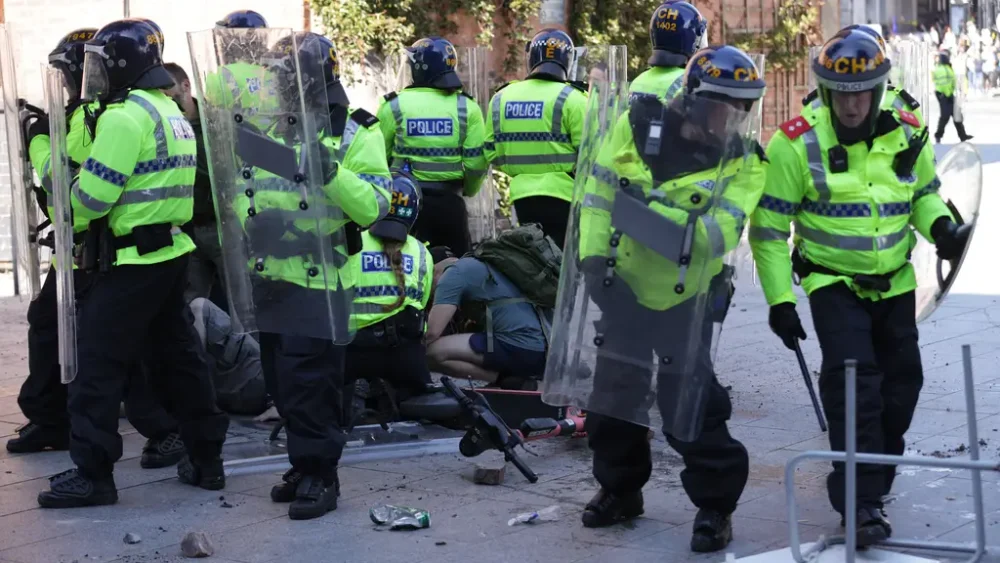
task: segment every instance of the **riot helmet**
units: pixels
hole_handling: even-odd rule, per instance
[[[681,98],[686,115],[709,130],[721,131],[720,125],[732,131],[733,126],[742,123],[758,101],[764,97],[766,84],[753,60],[744,51],[732,46],[724,45],[704,48],[693,55],[685,70],[682,87],[684,94]]]
[[[73,31],[64,36],[53,50],[49,53],[48,58],[49,65],[59,70],[63,76],[65,86],[68,94],[67,102],[72,103],[79,100],[82,86],[84,61],[84,47],[86,42],[92,39],[98,30],[94,28],[82,28]]]
[[[854,30],[863,32],[869,35],[876,40],[876,41],[886,54],[888,54],[888,49],[884,39],[880,32],[869,25],[861,24],[852,24],[844,28],[840,31],[850,31]]]
[[[143,22],[131,18],[112,22],[101,28],[84,46],[85,55],[81,98],[88,100],[100,100],[105,101],[122,96],[128,91],[134,89],[159,89],[171,87],[174,83],[170,74],[163,66],[155,29]]]
[[[267,28],[268,26],[264,17],[258,12],[251,10],[237,10],[228,14],[221,20],[215,23],[218,28],[240,29],[251,28]]]
[[[349,103],[347,95],[340,80],[338,55],[334,44],[331,40],[321,35],[311,32],[300,31],[279,40],[264,57],[264,64],[277,75],[276,83],[287,87],[279,88],[283,103],[288,107],[296,107],[300,102],[299,93],[299,81],[296,75],[296,61],[301,79],[301,89],[306,105],[312,100],[325,100],[327,104],[335,104],[346,107]],[[314,111],[327,108],[310,108]]]
[[[951,66],[950,57],[950,53],[946,50],[941,50],[938,54],[938,64]]]
[[[850,144],[868,138],[875,130],[880,106],[887,87],[891,64],[884,51],[870,34],[857,30],[842,30],[827,42],[812,63],[812,69],[816,76],[820,98],[830,111],[831,121],[838,139],[841,143]]]
[[[438,88],[444,90],[462,89],[462,84],[460,78],[456,72],[458,61],[456,49],[450,41],[440,37],[433,36],[418,40],[410,47],[406,49],[411,71],[414,86]]]
[[[406,171],[398,169],[393,169],[390,207],[386,216],[371,226],[369,230],[371,234],[381,239],[405,242],[418,217],[422,202],[422,195],[417,181]]]
[[[535,35],[526,46],[529,74],[533,75],[537,74],[549,76],[559,80],[566,80],[573,60],[575,50],[573,42],[569,35],[561,30],[553,29],[544,29]]]
[[[650,23],[650,38],[654,50],[648,61],[649,65],[655,67],[683,67],[694,52],[703,47],[707,38],[707,21],[695,7],[687,1],[671,0],[662,4],[654,11]]]
[[[154,34],[158,43],[161,59],[165,48],[165,38],[161,28],[152,20],[145,18],[133,18],[136,20],[144,23],[150,26],[154,30]]]

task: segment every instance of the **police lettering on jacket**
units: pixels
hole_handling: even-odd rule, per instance
[[[362,253],[362,272],[366,273],[387,272],[392,271],[391,263],[389,258],[384,252],[374,252],[368,251]],[[407,275],[412,274],[414,261],[413,257],[407,254],[403,254],[403,270]]]
[[[453,120],[450,118],[416,119],[408,118],[406,126],[406,135],[412,137],[435,136],[451,136],[453,133]]]
[[[512,101],[505,104],[505,119],[541,119],[543,115],[544,102],[516,102]]]

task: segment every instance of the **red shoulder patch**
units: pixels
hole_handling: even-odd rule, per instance
[[[913,114],[910,112],[902,110],[898,110],[899,116],[903,122],[915,127],[919,127],[920,125],[919,119]]]
[[[780,125],[779,127],[791,141],[800,136],[812,128],[808,121],[804,117],[799,116],[788,121]]]

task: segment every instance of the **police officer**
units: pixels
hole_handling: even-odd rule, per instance
[[[650,22],[650,37],[654,50],[648,61],[650,67],[633,80],[629,88],[630,99],[644,95],[659,96],[661,100],[673,98],[680,90],[685,67],[692,54],[702,46],[706,38],[707,21],[693,5],[685,1],[671,0],[660,5],[654,12]]]
[[[7,442],[7,450],[16,453],[36,452],[46,449],[67,449],[69,445],[69,418],[67,410],[67,387],[61,383],[58,359],[58,334],[56,292],[56,263],[54,258],[39,296],[29,305],[29,372],[18,397],[18,403],[29,422],[18,431],[18,437]],[[137,363],[132,369],[126,401],[126,412],[131,423],[147,439],[140,462],[143,468],[165,467],[177,463],[183,455],[184,449],[177,433],[177,423],[162,407],[151,390],[143,368]],[[68,155],[76,168],[89,156],[94,136],[85,123],[86,109],[93,109],[94,103],[86,104],[80,100],[84,55],[84,44],[93,37],[97,29],[85,28],[72,31],[62,38],[49,56],[49,64],[62,73],[68,101],[66,109],[68,128],[66,139]],[[28,144],[31,163],[42,182],[39,204],[46,209],[46,217],[52,217],[50,163],[51,150],[48,118],[42,114],[28,128]],[[74,286],[79,296],[85,295],[90,277],[74,265]],[[88,224],[80,220],[75,229],[79,243]]]
[[[263,29],[268,27],[267,22],[261,14],[251,10],[238,10],[228,14],[215,24],[218,29],[233,30],[228,34],[224,35],[223,44],[215,46],[217,50],[223,53],[223,62],[217,70],[208,74],[205,81],[204,94],[208,101],[219,106],[226,105],[240,109],[262,130],[270,125],[253,116],[257,113],[274,114],[273,107],[262,107],[263,103],[276,103],[277,97],[270,84],[270,76],[261,65],[250,62],[246,59],[257,59],[268,49],[263,41],[254,41],[250,35],[240,31],[250,29]],[[254,51],[255,57],[245,57],[247,51]]]
[[[340,486],[336,468],[345,443],[343,403],[345,347],[334,344],[333,338],[318,338],[298,334],[269,332],[262,329],[260,335],[262,363],[266,374],[278,382],[278,407],[287,420],[288,452],[292,467],[270,493],[273,502],[290,503],[288,514],[291,519],[312,519],[336,509]],[[321,139],[328,156],[324,166],[329,179],[324,189],[333,205],[339,206],[354,226],[369,226],[388,213],[391,178],[386,162],[384,141],[376,117],[361,109],[352,110],[340,79],[335,46],[329,39],[314,33],[301,32],[296,35],[294,47],[288,40],[279,41],[268,55],[277,68],[292,69],[292,76],[275,80],[280,84],[297,84],[292,63],[286,57],[299,57],[305,98],[329,100],[329,135]],[[305,288],[297,282],[303,270],[302,257],[277,258],[272,255],[261,260],[259,270],[270,296],[297,294],[307,299],[322,295],[327,288],[317,283]],[[340,271],[328,266],[323,274],[329,286],[353,284],[350,274],[343,279]],[[294,213],[300,209],[300,194],[287,192],[277,210]],[[268,209],[263,202],[257,204],[255,214],[260,218]],[[354,255],[360,248],[352,250],[353,243],[348,241],[346,252]],[[297,313],[290,312],[289,322],[297,322]],[[334,318],[333,322],[346,324],[347,319]],[[344,227],[345,220],[330,228]],[[296,227],[289,222],[289,228],[294,234]],[[313,76],[320,68],[323,75]]]
[[[665,358],[692,347],[700,359],[693,375],[676,374],[665,361],[658,374],[658,395],[667,441],[685,460],[681,479],[687,495],[698,508],[690,548],[700,553],[720,550],[732,540],[732,516],[749,476],[748,451],[726,429],[732,408],[728,392],[716,381],[709,354],[712,323],[698,307],[699,300],[684,285],[695,286],[701,274],[671,260],[613,225],[611,211],[622,197],[643,201],[643,217],[650,208],[661,223],[655,240],[709,252],[708,244],[683,242],[684,226],[711,217],[726,251],[737,248],[744,219],[756,205],[765,175],[765,160],[760,146],[741,137],[729,125],[747,124],[747,113],[763,96],[765,84],[752,60],[737,48],[720,45],[695,52],[685,72],[681,95],[664,104],[658,96],[638,97],[618,122],[598,156],[580,211],[580,256],[589,295],[602,311],[597,328],[602,340],[594,369],[594,385],[586,428],[594,455],[593,472],[602,489],[588,503],[582,517],[585,526],[599,528],[643,514],[642,488],[651,475],[652,465],[646,427],[611,414],[645,408],[620,405],[644,402],[650,386],[648,359],[655,353]],[[676,407],[666,405],[674,399],[669,380],[684,377],[706,382],[707,398],[700,432],[685,429],[682,440],[674,435],[679,426],[667,422]],[[711,256],[697,256],[683,263],[695,268],[714,263],[710,292],[728,305],[732,276]],[[723,170],[730,177],[723,195],[707,197]],[[720,213],[705,209],[705,203],[719,199]],[[637,385],[633,396],[623,389]],[[711,232],[694,237],[711,238]],[[634,364],[621,358],[637,358]]]
[[[538,33],[526,46],[529,74],[525,80],[507,83],[493,96],[487,116],[486,156],[489,162],[511,177],[509,188],[510,198],[520,223],[540,223],[545,233],[561,246],[565,238],[572,194],[577,153],[581,140],[586,103],[586,89],[582,84],[568,82],[568,74],[574,51],[573,41],[564,31],[545,29]]]
[[[358,331],[347,351],[346,369],[347,381],[383,379],[408,394],[421,394],[431,382],[423,340],[426,308],[430,298],[434,264],[428,248],[409,233],[419,219],[422,205],[421,191],[414,179],[399,171],[394,171],[389,213],[362,234],[362,252],[351,257],[348,268],[356,278],[354,308]]]
[[[260,28],[267,28],[268,26],[265,18],[258,12],[251,10],[237,10],[229,13],[216,23],[216,26],[220,28],[237,29]]]
[[[945,127],[955,114],[955,101],[956,81],[955,72],[951,64],[950,57],[947,51],[941,51],[938,55],[938,59],[933,72],[935,92],[939,105],[940,114],[937,129],[935,133],[935,142],[940,143],[945,131]],[[974,138],[965,131],[964,124],[956,119],[953,123],[961,142]]]
[[[117,430],[119,405],[128,377],[128,368],[147,350],[165,370],[156,370],[158,391],[168,399],[177,416],[188,455],[177,468],[180,481],[215,491],[224,486],[221,450],[229,420],[216,408],[210,373],[199,352],[190,312],[183,300],[187,256],[195,245],[178,227],[191,219],[195,145],[192,132],[175,104],[158,89],[172,84],[155,45],[155,29],[135,20],[121,20],[104,26],[85,44],[83,99],[97,99],[100,107],[90,116],[95,132],[91,153],[84,162],[71,194],[74,217],[90,223],[84,250],[84,268],[102,271],[79,304],[78,374],[69,387],[70,455],[77,467],[52,477],[49,490],[39,494],[38,503],[45,508],[63,508],[116,503],[118,497],[113,477],[114,464],[122,455],[122,442]],[[97,264],[87,257],[97,254]]]
[[[804,107],[800,116],[782,124],[766,150],[771,163],[763,196],[751,220],[749,239],[770,310],[769,325],[789,349],[806,336],[796,311],[791,273],[796,273],[806,291],[823,356],[819,388],[828,419],[831,450],[844,451],[844,360],[857,359],[857,447],[860,452],[901,455],[923,380],[915,317],[915,276],[907,257],[915,242],[911,226],[937,245],[939,256],[946,259],[960,256],[968,239],[967,227],[957,227],[937,191],[940,182],[935,173],[933,148],[919,134],[907,140],[906,128],[922,130],[924,123],[912,113],[880,107],[891,65],[877,41],[860,30],[843,30],[828,41],[812,64],[818,82],[821,107]],[[880,509],[895,476],[894,466],[858,465],[858,545],[870,545],[891,535],[891,526]],[[844,466],[837,461],[827,481],[830,503],[843,517],[845,509]],[[793,220],[795,224],[795,250],[789,258],[787,242]]]
[[[407,49],[413,84],[400,92],[387,94],[377,113],[392,168],[408,169],[419,182],[424,196],[423,209],[414,228],[414,236],[434,246],[448,246],[460,255],[468,252],[471,246],[467,211],[461,196],[472,197],[480,191],[486,173],[487,163],[483,154],[484,128],[482,112],[476,101],[462,90],[462,84],[456,70],[459,63],[455,48],[451,42],[440,37],[428,37],[417,41]]]

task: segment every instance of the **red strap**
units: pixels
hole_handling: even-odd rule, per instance
[[[804,117],[799,116],[788,121],[780,125],[779,127],[791,141],[800,136],[812,128],[808,121]]]
[[[913,113],[902,110],[898,110],[899,115],[901,120],[905,123],[918,128],[920,124],[919,120]]]

